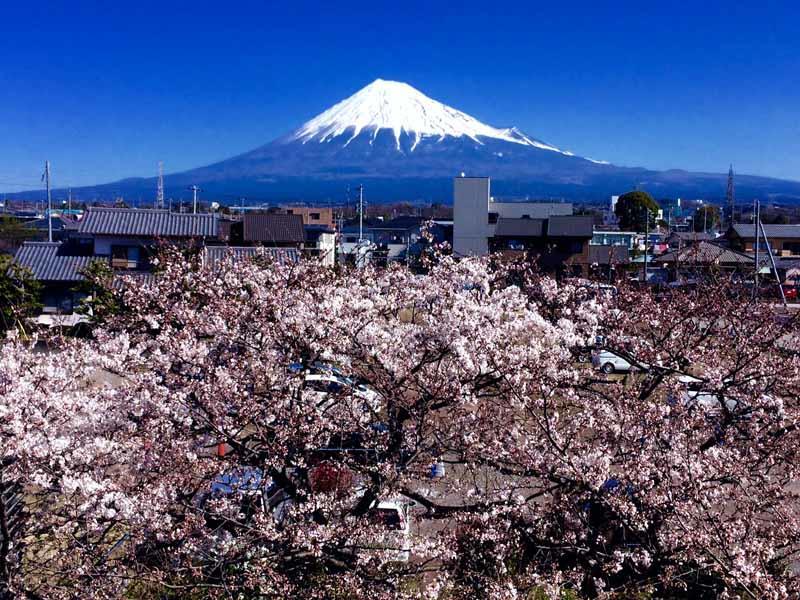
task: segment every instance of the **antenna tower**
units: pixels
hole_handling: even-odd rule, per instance
[[[164,194],[163,171],[163,162],[159,160],[158,167],[157,197],[156,200],[156,208],[160,209],[164,208]]]
[[[734,173],[731,163],[729,170],[727,185],[726,199],[728,215],[728,219],[727,220],[728,226],[732,226],[735,220],[734,210],[735,204],[735,196]]]

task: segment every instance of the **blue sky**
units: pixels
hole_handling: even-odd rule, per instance
[[[475,3],[187,2],[87,3],[6,1],[0,11],[0,191],[36,188],[45,158],[52,160],[54,185],[62,187],[106,182],[129,176],[155,175],[159,159],[170,173],[202,165],[252,149],[288,131],[377,78],[404,80],[430,96],[496,126],[516,125],[529,134],[581,155],[625,165],[724,172],[731,161],[739,172],[800,179],[800,2],[568,3]]]

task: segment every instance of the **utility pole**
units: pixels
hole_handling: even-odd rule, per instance
[[[759,234],[760,212],[760,202],[757,200],[754,201],[754,241],[755,245],[754,252],[754,298],[758,297],[759,260]]]
[[[359,193],[359,242],[363,241],[363,185],[359,185],[358,189]]]
[[[649,231],[649,210],[645,205],[645,217],[646,225],[645,230],[644,253],[644,265],[643,269],[644,275],[644,283],[647,284],[648,268],[648,253]]]
[[[42,178],[46,181],[47,204],[48,216],[48,240],[51,244],[53,240],[52,229],[52,215],[51,196],[50,173],[50,165],[49,160],[46,160],[45,167],[45,171]]]
[[[159,160],[158,167],[157,197],[156,200],[156,208],[160,209],[164,209],[164,194],[163,171],[163,162]]]
[[[197,195],[199,191],[201,191],[199,187],[197,185],[193,185],[187,188],[193,192],[193,214],[197,214]]]

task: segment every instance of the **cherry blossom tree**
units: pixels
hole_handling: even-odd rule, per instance
[[[641,290],[623,289],[617,294],[543,277],[524,265],[440,257],[424,276],[400,267],[332,271],[315,263],[273,264],[266,258],[210,264],[167,249],[153,281],[131,282],[113,293],[124,310],[96,328],[92,339],[7,340],[0,361],[0,433],[3,437],[3,479],[25,489],[26,518],[1,554],[4,579],[13,591],[39,597],[152,597],[177,596],[342,598],[603,597],[786,597],[800,593],[792,568],[798,552],[798,360],[795,321],[720,284],[661,297]],[[625,378],[607,377],[576,361],[573,349],[592,343],[598,335],[640,368]]]

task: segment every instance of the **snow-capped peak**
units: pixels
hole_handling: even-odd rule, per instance
[[[314,140],[322,142],[344,134],[350,135],[345,146],[363,131],[369,131],[374,139],[380,130],[392,130],[399,149],[401,134],[405,133],[413,138],[412,151],[424,138],[467,137],[480,144],[482,138],[492,138],[571,155],[553,146],[528,137],[515,128],[500,129],[489,126],[466,114],[430,98],[406,83],[377,79],[353,95],[337,104],[304,124],[290,136],[289,140],[299,140],[305,143]]]

